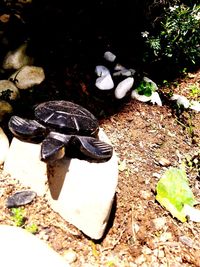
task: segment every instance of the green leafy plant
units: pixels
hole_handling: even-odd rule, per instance
[[[152,95],[152,92],[156,91],[155,90],[155,89],[152,83],[151,82],[141,81],[136,89],[138,93],[138,94],[147,96],[148,97]]]
[[[25,229],[29,232],[33,234],[36,234],[38,231],[38,226],[36,224],[32,223],[32,224],[26,226]]]
[[[24,208],[18,207],[20,208],[12,208],[11,211],[11,217],[14,222],[16,226],[21,227],[24,225],[26,219],[25,216],[25,212]]]
[[[200,98],[200,85],[198,83],[194,83],[196,84],[193,84],[190,86],[188,88],[190,92],[190,94],[193,98],[197,99]]]
[[[142,33],[143,38],[145,38],[146,47],[147,51],[146,50],[145,60],[151,59],[149,60],[159,61],[163,59],[163,58],[167,58],[176,63],[179,63],[183,61],[192,65],[199,61],[200,57],[200,36],[199,32],[200,22],[200,5],[187,6],[182,4],[180,5],[170,6],[169,8],[165,8],[164,11],[154,29],[152,30],[153,35],[146,31]]]
[[[193,194],[189,186],[187,176],[184,169],[183,168],[177,169],[179,168],[171,168],[165,172],[163,176],[159,181],[156,188],[157,195],[156,196],[156,200],[171,213],[173,217],[175,217],[181,221],[181,222],[185,222],[186,220],[186,215],[184,211],[184,205],[187,205],[192,206],[196,204],[196,202]]]

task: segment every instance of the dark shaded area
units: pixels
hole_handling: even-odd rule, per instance
[[[46,77],[45,81],[40,85],[31,90],[22,92],[19,102],[14,103],[16,112],[23,115],[25,110],[30,113],[33,106],[41,102],[49,100],[61,99],[70,100],[82,105],[87,108],[97,116],[101,118],[120,110],[122,105],[130,99],[130,94],[122,100],[116,100],[112,91],[100,91],[94,86],[96,77],[94,71],[96,64],[104,64],[103,57],[104,52],[108,50],[112,51],[117,57],[117,62],[127,67],[136,69],[137,73],[135,77],[135,85],[144,73],[157,82],[166,79],[174,78],[176,71],[171,68],[170,62],[162,62],[158,64],[143,63],[144,46],[141,33],[149,25],[157,19],[164,6],[177,3],[177,1],[161,1],[159,4],[152,0],[145,1],[135,0],[128,0],[122,1],[118,0],[70,1],[61,0],[53,1],[43,0],[45,1],[33,0],[31,4],[11,0],[0,4],[1,14],[9,14],[10,17],[8,23],[0,23],[0,33],[1,37],[0,50],[1,48],[0,60],[2,60],[7,52],[15,49],[24,42],[28,41],[28,49],[27,53],[35,58],[34,65],[40,66],[44,68]],[[9,77],[8,72],[0,71],[0,79]]]

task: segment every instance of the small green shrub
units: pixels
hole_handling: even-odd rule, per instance
[[[16,226],[21,227],[24,225],[26,219],[25,216],[25,212],[24,208],[20,208],[20,207],[18,208],[12,208],[11,211],[11,217],[14,222]]]
[[[155,90],[153,85],[152,84],[152,83],[144,81],[141,81],[137,88],[136,89],[138,93],[138,94],[147,96],[148,97],[152,95],[152,92],[156,91]]]
[[[200,5],[194,5],[191,7],[182,4],[169,7],[164,9],[164,12],[158,20],[158,22],[153,30],[152,29],[153,35],[147,31],[142,32],[142,37],[145,38],[145,45],[146,49],[144,59],[144,61],[162,61],[165,57],[176,64],[186,64],[190,66],[196,64],[200,59]]]

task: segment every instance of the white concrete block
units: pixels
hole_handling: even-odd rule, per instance
[[[109,161],[101,163],[91,162],[84,160],[66,158],[47,165],[39,160],[40,145],[33,144],[22,142],[14,138],[11,145],[9,154],[5,162],[5,171],[18,179],[23,185],[28,186],[38,194],[42,195],[46,194],[46,197],[52,209],[59,213],[64,219],[75,226],[88,236],[94,239],[100,239],[103,235],[108,221],[114,198],[118,180],[118,160],[115,152]],[[99,135],[102,141],[109,142],[108,138],[102,130]]]
[[[20,181],[21,184],[27,187],[29,187],[39,195],[41,196],[45,194],[48,188],[47,183],[46,185],[47,179],[47,168],[46,164],[39,160],[40,150],[41,147],[40,144],[34,144],[20,141],[16,138],[13,138],[8,152],[4,164],[4,171],[9,174],[10,174],[12,178],[15,178]]]

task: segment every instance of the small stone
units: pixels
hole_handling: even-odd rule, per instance
[[[127,77],[132,75],[132,72],[131,71],[127,69],[124,69],[113,73],[113,76],[118,76],[122,75],[123,76],[127,76]]]
[[[151,96],[140,95],[137,91],[138,90],[133,90],[131,94],[131,97],[134,99],[138,100],[142,102],[147,102],[151,100]]]
[[[194,246],[194,241],[190,238],[186,236],[180,236],[179,239],[179,241],[191,248],[195,247]]]
[[[6,69],[18,69],[25,65],[31,65],[33,62],[33,58],[30,57],[26,55],[27,44],[24,44],[20,46],[20,47],[13,51],[8,52],[8,53],[5,58],[3,62],[3,68]]]
[[[140,265],[144,262],[146,261],[145,256],[143,255],[138,256],[135,260],[135,263],[139,265]]]
[[[134,82],[134,78],[133,77],[129,77],[119,83],[116,88],[115,91],[115,96],[118,100],[119,99],[123,98],[132,87]]]
[[[112,52],[108,51],[104,53],[104,57],[107,61],[114,62],[116,58],[116,54],[115,56]]]
[[[97,67],[96,65],[95,72],[97,75],[98,76],[100,77],[105,76],[109,74],[110,74],[110,72],[108,68],[102,65],[98,65]]]
[[[162,106],[162,102],[158,93],[159,92],[152,92],[151,99],[152,100],[150,100],[152,104],[156,104],[160,106]]]
[[[70,264],[75,262],[77,260],[77,256],[76,252],[75,252],[71,249],[68,250],[63,253],[63,255],[64,259]]]
[[[151,193],[148,191],[142,190],[141,193],[141,197],[144,199],[150,199],[151,197]]]
[[[100,89],[101,90],[109,90],[113,88],[114,87],[114,83],[110,74],[107,74],[107,75],[100,77],[96,79],[96,84],[95,82],[96,87]]]
[[[190,104],[190,107],[189,108],[196,111],[200,111],[200,102],[192,100]]]
[[[13,81],[19,90],[20,89],[27,89],[39,84],[45,79],[45,75],[43,69],[44,68],[33,66],[25,66],[23,67],[13,74],[11,75],[9,79]]]
[[[7,102],[3,100],[0,100],[0,123],[6,115],[12,113],[13,111],[12,106]]]
[[[2,128],[0,126],[0,167],[4,162],[9,149],[9,141]]]
[[[132,73],[130,74],[134,75],[136,72],[136,70],[131,68],[131,69],[128,70]]]
[[[25,190],[23,191],[17,192],[11,196],[9,197],[8,198],[6,203],[6,207],[8,208],[17,207],[28,204],[33,201],[33,200],[36,196],[36,193],[33,191],[29,190]]]
[[[10,100],[14,100],[18,98],[19,96],[19,91],[17,87],[16,87],[14,83],[8,80],[0,80],[0,95],[1,99],[2,97],[7,100],[7,99]]]
[[[116,67],[115,65],[114,70],[119,71],[126,69],[125,67],[120,64],[116,64]]]
[[[171,165],[171,162],[167,159],[162,157],[162,158],[159,159],[159,164],[164,167],[167,167]]]
[[[156,229],[156,230],[160,230],[163,229],[163,228],[166,224],[166,218],[164,217],[157,217],[159,218],[155,218],[153,221],[154,225]]]
[[[178,95],[179,94],[175,94],[169,99],[173,100],[177,100],[176,101],[179,106],[183,106],[185,108],[189,108],[190,104],[188,99],[184,96]]]
[[[172,240],[172,236],[171,232],[165,232],[161,234],[160,237],[159,241],[162,242],[166,242]]]

